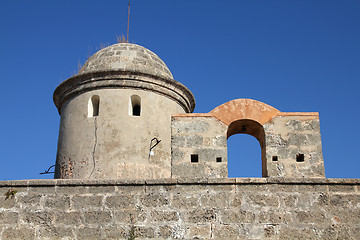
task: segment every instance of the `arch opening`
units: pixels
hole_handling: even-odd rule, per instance
[[[233,122],[229,125],[227,133],[228,143],[228,151],[229,155],[230,163],[228,160],[228,170],[232,175],[233,169],[230,172],[230,167],[238,167],[238,163],[233,166],[232,161],[238,161],[235,156],[232,156],[234,149],[239,151],[235,152],[239,155],[243,155],[240,151],[246,151],[247,149],[240,146],[233,146],[233,141],[234,137],[229,141],[229,138],[234,135],[241,134],[247,134],[253,136],[258,142],[260,146],[261,156],[261,177],[267,177],[266,159],[265,142],[265,132],[261,124],[253,120],[247,119],[240,119],[242,120],[237,120]],[[247,143],[242,137],[242,141],[234,141],[234,142],[239,144],[245,147],[251,140],[247,139]],[[248,163],[253,166],[257,166],[256,163]],[[247,164],[241,164],[241,166],[247,166]],[[249,161],[248,159],[244,159],[244,161]],[[251,152],[256,152],[256,149]],[[252,161],[254,161],[252,157]],[[242,162],[245,163],[247,162]]]
[[[99,109],[100,99],[98,95],[96,95],[92,96],[89,100],[88,105],[88,117],[95,117],[99,115]]]
[[[137,95],[132,95],[130,98],[129,111],[129,115],[134,116],[140,116],[141,114],[141,98]]]

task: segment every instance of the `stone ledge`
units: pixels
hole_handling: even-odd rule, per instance
[[[318,118],[319,114],[318,112],[281,112],[276,115],[278,116],[317,116]]]
[[[0,187],[19,187],[42,186],[104,186],[127,185],[181,185],[196,184],[203,185],[210,184],[208,185],[234,184],[238,185],[245,184],[261,185],[262,184],[302,184],[309,185],[313,184],[324,185],[360,185],[360,179],[330,178],[287,178],[273,177],[271,178],[210,178],[212,179],[204,178],[195,178],[163,179],[134,180],[128,179],[104,179],[100,180],[80,179],[45,179],[23,180],[18,180],[0,181]]]
[[[65,103],[70,99],[84,92],[91,91],[96,89],[111,88],[140,88],[155,92],[164,95],[177,102],[184,108],[185,112],[192,112],[195,107],[195,98],[188,88],[179,82],[173,79],[162,78],[154,75],[130,71],[112,70],[108,70],[103,72],[90,72],[73,76],[61,83],[54,91],[53,100],[58,109],[59,113]]]

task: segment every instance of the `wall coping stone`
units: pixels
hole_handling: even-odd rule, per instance
[[[297,184],[304,185],[310,185],[314,184],[323,185],[360,185],[360,178],[355,178],[351,179],[347,178],[292,178],[270,177],[268,178],[201,178],[157,179],[142,180],[106,179],[45,179],[23,180],[16,180],[0,181],[0,187],[29,187],[36,186],[34,187],[44,186],[48,187],[63,186],[97,186],[134,185],[190,185],[188,184],[197,185],[227,185],[231,184],[242,185],[249,185],[274,184],[293,185]]]

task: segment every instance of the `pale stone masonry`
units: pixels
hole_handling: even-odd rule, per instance
[[[133,228],[137,239],[360,239],[360,179],[312,179],[266,178],[204,179],[188,179],[136,180],[127,181],[115,180],[40,180],[6,181],[0,182],[0,192],[2,196],[10,189],[17,190],[15,196],[6,200],[4,195],[0,201],[0,239],[125,239],[130,239],[129,234]]]
[[[195,176],[199,177],[222,178],[227,177],[227,139],[226,134],[227,126],[214,117],[179,117],[173,116],[172,121],[172,178],[185,177],[191,178]],[[198,157],[198,162],[191,162],[191,156],[195,156],[194,155]]]
[[[208,113],[192,113],[195,107],[195,98],[189,89],[174,79],[166,64],[154,53],[139,45],[127,43],[118,43],[102,49],[90,57],[78,73],[60,84],[54,92],[54,102],[61,116],[55,174],[55,178],[66,179],[153,179],[188,177],[222,178],[227,177],[227,139],[234,134],[250,134],[258,140],[261,147],[262,177],[325,177],[319,121],[319,113],[296,113],[282,112],[275,108],[264,103],[250,99],[236,99],[220,105]]]
[[[318,113],[302,113],[282,112],[266,104],[250,99],[237,99],[228,102],[216,108],[209,113],[202,114],[196,113],[178,114],[172,115],[172,177],[199,177],[212,178],[227,177],[227,138],[235,134],[248,134],[254,136],[259,142],[261,148],[262,162],[262,177],[317,178],[325,177],[324,163],[323,159],[319,119]],[[192,161],[193,156],[197,156],[197,161]]]
[[[54,102],[61,116],[55,172],[55,180],[0,181],[0,240],[11,239],[87,239],[304,239],[360,239],[360,179],[326,179],[323,159],[319,117],[318,113],[283,112],[262,102],[250,99],[236,99],[220,105],[208,113],[192,113],[195,107],[195,99],[190,90],[175,80],[166,65],[156,54],[138,44],[118,43],[100,50],[89,59],[77,74],[61,83],[54,92]],[[228,178],[227,139],[235,134],[249,134],[257,139],[261,148],[262,178]]]
[[[55,174],[55,178],[77,179],[81,178],[92,179],[109,179],[114,178],[131,179],[155,179],[171,177],[171,115],[177,113],[184,113],[193,112],[195,105],[194,95],[183,85],[173,79],[169,70],[163,61],[154,53],[139,45],[127,43],[118,43],[102,49],[90,57],[78,73],[60,84],[54,92],[54,102],[61,116]],[[150,146],[153,138],[161,142],[150,152]]]

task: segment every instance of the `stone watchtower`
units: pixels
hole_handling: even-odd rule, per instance
[[[94,54],[85,64],[79,73],[60,84],[55,91],[54,100],[61,117],[55,178],[74,178],[70,180],[42,180],[0,181],[0,193],[8,198],[0,202],[0,239],[129,239],[136,236],[142,239],[360,239],[360,179],[325,179],[325,174],[321,140],[319,114],[312,112],[283,112],[262,102],[250,99],[235,99],[218,106],[208,113],[192,113],[195,103],[194,97],[188,89],[174,80],[166,65],[152,52],[136,44],[120,43],[105,48]],[[261,148],[262,178],[227,178],[227,139],[236,134],[249,134],[257,139]],[[249,159],[238,159],[243,162]]]
[[[139,45],[127,43],[119,43],[105,48],[97,52],[86,62],[77,75],[73,76],[60,84],[54,92],[54,101],[61,117],[55,172],[55,178],[104,178],[171,178],[171,118],[172,114],[190,113],[194,110],[195,102],[193,94],[182,84],[174,80],[171,73],[163,61],[155,54],[149,50]]]
[[[54,92],[54,100],[61,117],[55,173],[55,178],[107,179],[111,178],[122,179],[197,178],[227,178],[227,139],[235,134],[248,134],[254,136],[259,142],[261,149],[262,177],[319,178],[325,177],[318,113],[282,112],[275,108],[264,103],[250,99],[236,99],[220,105],[208,113],[192,113],[196,104],[193,94],[182,84],[174,80],[167,66],[157,55],[145,48],[134,44],[119,43],[100,50],[87,61],[78,74],[61,83]]]

